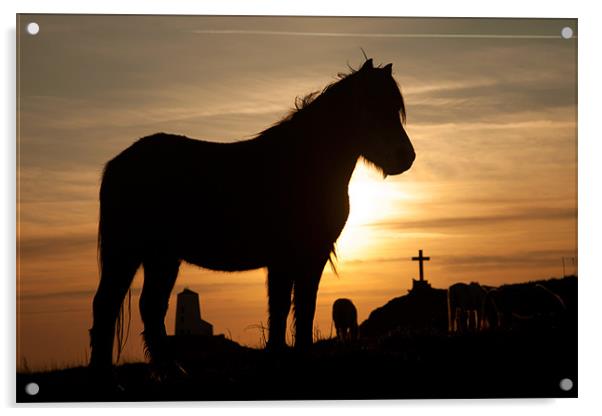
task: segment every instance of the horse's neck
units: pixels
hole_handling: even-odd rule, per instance
[[[357,162],[359,155],[350,145],[350,137],[353,133],[352,129],[343,122],[336,122],[317,115],[295,123],[291,127],[296,140],[300,142],[297,148],[301,149],[307,170],[325,185],[333,186],[337,188],[344,187],[345,191]]]

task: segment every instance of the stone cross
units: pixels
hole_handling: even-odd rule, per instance
[[[419,271],[420,275],[419,280],[421,281],[425,280],[424,279],[423,262],[426,261],[430,260],[430,257],[424,257],[423,255],[423,251],[421,248],[419,251],[419,256],[417,257],[412,257],[412,261],[419,261]]]

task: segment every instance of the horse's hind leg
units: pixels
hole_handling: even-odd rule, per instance
[[[99,370],[109,370],[112,365],[112,356],[116,322],[125,297],[140,263],[135,256],[128,255],[123,252],[109,254],[106,249],[101,254],[102,265],[100,282],[93,301],[93,326],[90,331],[91,354],[90,367]]]
[[[462,331],[462,324],[463,312],[461,308],[460,307],[456,307],[454,312],[454,316],[453,325],[454,332],[458,333]]]
[[[473,310],[471,309],[467,309],[466,312],[466,326],[467,332],[473,332],[474,330],[474,317]]]
[[[476,309],[472,309],[474,310],[471,310],[472,324],[472,330],[473,332],[477,332],[480,330],[479,319],[478,311]]]
[[[141,316],[144,326],[143,333],[147,355],[152,364],[159,367],[169,365],[172,358],[169,350],[164,320],[168,308],[169,298],[178,274],[180,261],[172,258],[155,257],[143,260],[144,272],[144,282],[139,304]]]

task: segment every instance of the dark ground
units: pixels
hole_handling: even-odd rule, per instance
[[[345,345],[329,340],[316,343],[311,353],[301,354],[291,350],[277,355],[242,347],[219,336],[211,339],[181,339],[174,343],[177,355],[188,372],[188,376],[171,378],[161,383],[152,379],[148,365],[141,363],[120,365],[115,371],[115,383],[110,386],[97,384],[85,367],[46,372],[17,374],[17,402],[124,401],[174,401],[178,400],[201,401],[226,400],[384,399],[485,398],[532,398],[577,397],[577,342],[576,277],[574,281],[554,282],[569,293],[570,318],[562,327],[546,328],[535,325],[517,330],[493,331],[453,336],[438,330],[405,330],[380,328],[379,334],[352,345]],[[36,382],[41,387],[38,396],[28,396],[25,392],[25,384]],[[570,378],[575,385],[567,393],[558,387],[562,378]],[[409,303],[399,300],[392,305]]]

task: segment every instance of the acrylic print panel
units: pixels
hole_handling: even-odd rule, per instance
[[[484,19],[173,16],[18,15],[18,242],[17,401],[97,401],[577,397],[577,216],[576,91],[577,21],[573,19]]]

